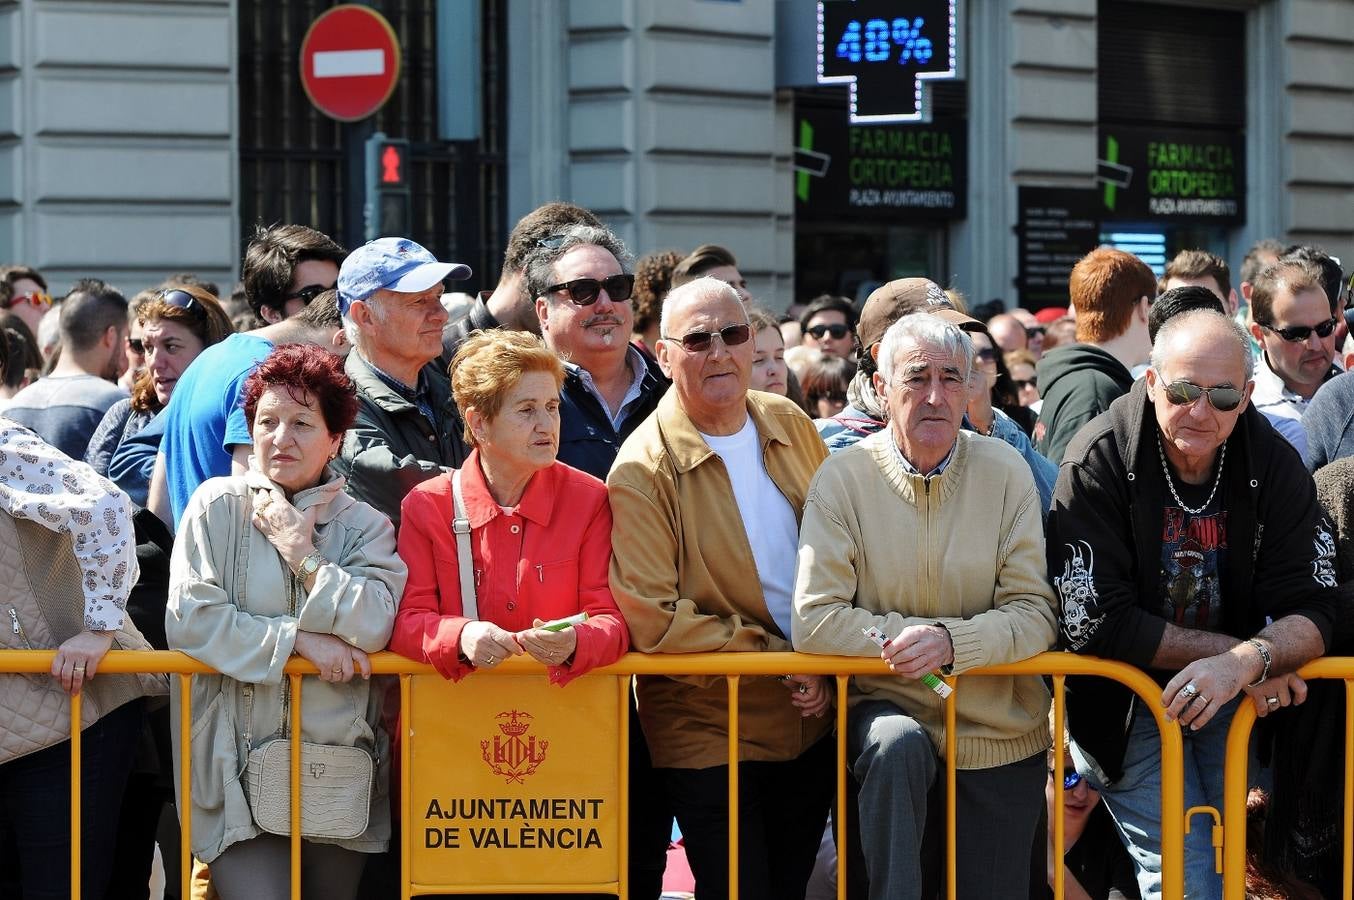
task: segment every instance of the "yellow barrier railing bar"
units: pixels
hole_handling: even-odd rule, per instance
[[[82,897],[81,885],[82,785],[82,694],[76,694],[70,699],[71,723],[71,795],[70,812],[71,844],[70,873],[71,897]]]
[[[887,665],[879,658],[818,656],[778,652],[663,655],[628,654],[612,665],[592,670],[599,675],[714,675],[727,677],[730,700],[730,896],[737,899],[738,797],[738,676],[775,676],[789,671],[837,678],[839,848],[845,846],[846,694],[851,675],[888,675]],[[1052,651],[1017,663],[972,670],[962,676],[1052,675],[1055,688],[1055,726],[1063,722],[1064,676],[1072,675],[1109,677],[1134,691],[1156,718],[1162,741],[1162,821],[1163,896],[1183,898],[1183,779],[1181,734],[1177,723],[1166,720],[1157,684],[1143,672],[1123,663]],[[191,796],[191,675],[216,674],[216,670],[177,651],[111,651],[99,665],[100,674],[162,673],[180,676],[180,788],[184,797]],[[318,673],[314,664],[295,656],[284,665],[292,694],[293,755],[292,760],[292,897],[300,897],[300,677]],[[955,707],[957,688],[946,704],[947,864],[950,897],[955,896]],[[79,892],[80,697],[72,701],[72,886]],[[370,656],[373,674],[401,676],[400,693],[405,710],[411,701],[411,675],[437,675],[433,668],[383,651]],[[37,674],[49,672],[56,651],[48,650],[0,650],[0,673]],[[401,750],[402,828],[410,821],[410,742],[413,736],[407,716]],[[1326,659],[1310,664],[1300,672],[1304,677],[1354,678],[1354,660]],[[1350,899],[1351,843],[1354,839],[1354,777],[1346,777],[1345,896]],[[1225,882],[1244,885],[1244,842],[1225,842]],[[512,659],[479,676],[539,674],[543,668],[530,659]],[[183,881],[186,896],[191,880],[191,815],[181,816]],[[401,847],[402,899],[414,896],[407,840]],[[1229,803],[1225,834],[1234,834],[1233,807],[1240,809],[1240,834],[1244,834],[1244,766],[1240,775],[1242,804]],[[606,889],[612,885],[532,885],[533,891],[560,892]],[[1249,731],[1255,711],[1242,703],[1232,729]],[[1233,734],[1228,736],[1227,797],[1235,791],[1236,766],[1231,764]],[[838,862],[838,899],[845,900],[847,854],[843,851]],[[628,755],[623,746],[619,761],[623,797],[627,783]],[[627,848],[628,799],[622,806],[621,848]],[[521,888],[500,885],[475,888],[482,893],[507,893]],[[1064,838],[1060,815],[1055,822],[1055,848],[1061,851]],[[628,870],[622,858],[619,891],[628,891]],[[439,885],[418,885],[418,893],[455,891]],[[1354,747],[1346,746],[1346,766],[1354,772]],[[1238,859],[1242,882],[1230,875]],[[622,740],[628,730],[628,708],[621,727]],[[1055,788],[1060,810],[1064,791],[1059,783]],[[1346,700],[1354,716],[1353,693]],[[1227,900],[1245,896],[1228,891]],[[1061,762],[1060,740],[1054,755]],[[622,691],[621,706],[629,702]],[[1062,872],[1056,876],[1061,891]]]
[[[847,754],[847,690],[850,677],[838,674],[835,678],[836,694],[837,767],[836,774],[837,819],[836,844],[839,849],[837,865],[836,892],[837,900],[847,900],[847,858],[850,854],[845,850],[848,846],[846,772],[849,764]]]

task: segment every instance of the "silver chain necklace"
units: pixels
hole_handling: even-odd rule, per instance
[[[1180,508],[1190,515],[1199,515],[1211,504],[1220,483],[1226,452],[1226,441],[1222,444],[1220,457],[1212,488],[1206,500],[1199,508],[1195,509],[1188,506],[1182,501],[1176,490],[1161,439],[1160,432],[1156,434],[1160,461],[1166,478],[1171,495]]]

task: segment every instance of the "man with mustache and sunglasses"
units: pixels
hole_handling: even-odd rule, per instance
[[[1162,686],[1161,709],[1184,727],[1185,806],[1223,806],[1222,776],[1227,733],[1238,704],[1250,701],[1261,716],[1306,699],[1306,685],[1293,672],[1329,647],[1337,599],[1332,532],[1299,456],[1251,405],[1253,361],[1244,329],[1220,312],[1196,309],[1173,316],[1158,331],[1146,376],[1076,434],[1064,456],[1047,525],[1048,572],[1059,601],[1061,634],[1068,649],[1130,663],[1148,672]],[[1102,794],[1135,861],[1143,898],[1161,897],[1159,735],[1154,715],[1124,687],[1098,678],[1068,678],[1068,718],[1078,768]],[[1190,898],[1221,898],[1208,828],[1194,828],[1185,838],[1185,891]]]
[[[672,290],[664,302],[656,354],[673,387],[623,445],[607,480],[613,516],[612,592],[626,619],[636,651],[657,653],[788,651],[799,522],[811,477],[828,452],[810,420],[789,399],[749,389],[754,348],[748,314],[734,287],[719,279],[706,276]],[[827,679],[788,673],[782,678],[744,678],[740,692],[741,781],[740,896],[747,900],[803,899],[832,795],[833,750]],[[637,679],[638,713],[658,774],[673,805],[702,900],[725,898],[728,885],[728,712],[725,679],[646,676]]]
[[[561,396],[561,432],[557,459],[604,480],[623,441],[654,409],[668,384],[659,367],[628,342],[633,328],[633,258],[619,238],[604,226],[576,225],[565,228],[526,257],[526,277],[545,344],[566,361],[566,376]]]
[[[1335,301],[1324,289],[1321,269],[1312,261],[1287,257],[1261,271],[1251,286],[1251,333],[1261,349],[1256,365],[1254,405],[1302,454],[1306,452],[1307,437],[1301,425],[1302,416],[1319,387],[1340,373],[1333,363],[1336,349],[1336,330],[1339,320]]]

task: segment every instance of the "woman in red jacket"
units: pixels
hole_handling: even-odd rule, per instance
[[[548,667],[551,680],[560,684],[618,658],[628,649],[628,633],[607,583],[611,552],[611,515],[603,482],[555,460],[560,434],[559,395],[564,376],[563,364],[537,337],[521,332],[487,331],[471,338],[459,349],[451,365],[453,396],[465,419],[465,439],[474,449],[460,470],[422,483],[405,496],[398,549],[410,571],[389,647],[397,653],[432,665],[447,678],[459,679],[477,668],[493,667],[511,655],[526,653]],[[474,602],[466,603],[453,519],[468,519]],[[545,622],[587,612],[588,620],[557,631],[540,628]],[[458,476],[464,512],[458,516],[452,494]]]

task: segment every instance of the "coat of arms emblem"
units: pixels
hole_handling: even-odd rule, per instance
[[[494,774],[505,777],[507,783],[523,783],[526,776],[533,774],[545,758],[549,742],[527,734],[530,727],[531,714],[523,711],[511,710],[497,714],[497,726],[502,733],[491,740],[481,740],[482,758]]]

